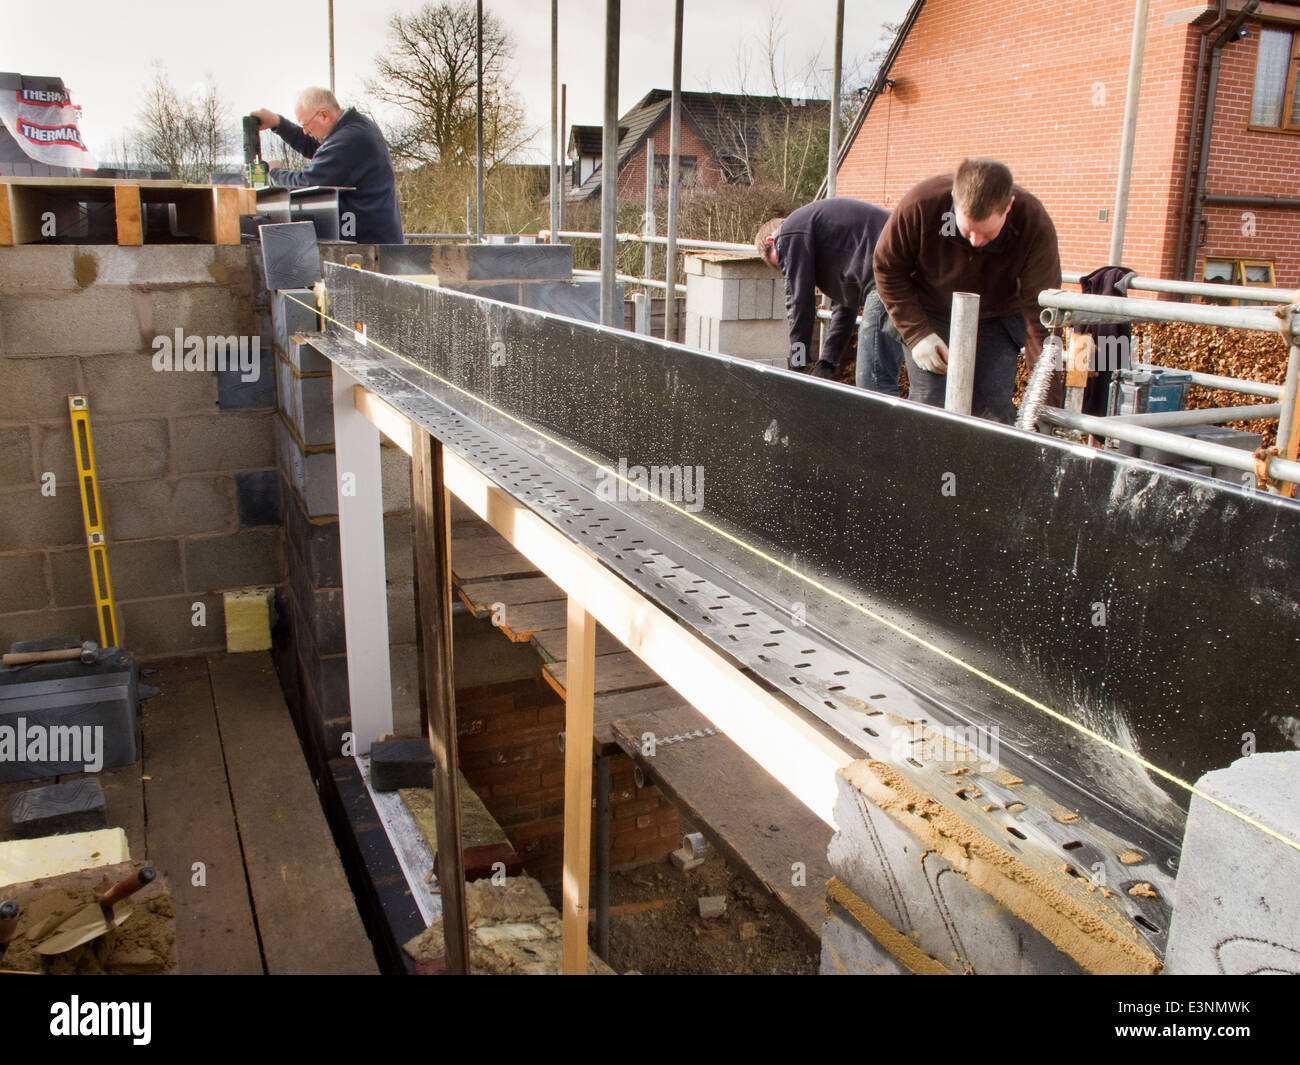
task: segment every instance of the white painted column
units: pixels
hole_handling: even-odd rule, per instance
[[[333,405],[344,620],[346,637],[351,719],[355,754],[367,754],[374,740],[393,729],[392,694],[390,671],[379,430],[355,407],[353,390],[356,380],[336,364],[333,368]]]

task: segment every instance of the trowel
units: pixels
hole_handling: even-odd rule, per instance
[[[37,946],[38,952],[44,955],[58,954],[72,949],[104,934],[127,919],[132,911],[125,907],[117,911],[114,906],[155,880],[156,872],[152,867],[145,867],[108,890],[97,902],[91,903],[63,921],[42,939]]]

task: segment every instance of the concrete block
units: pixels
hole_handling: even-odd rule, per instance
[[[390,671],[392,691],[394,733],[408,735],[420,733],[420,719],[418,677],[418,662],[416,646],[412,643],[390,645]]]
[[[371,746],[371,783],[376,791],[391,791],[406,787],[425,788],[432,787],[435,759],[427,739],[379,740]]]
[[[72,246],[18,245],[5,248],[0,257],[0,292],[5,293],[28,291],[47,292],[54,290],[72,290],[80,287],[74,275],[74,255],[85,251]]]
[[[97,640],[98,627],[94,607],[60,608],[0,615],[0,647],[6,648],[17,642],[73,633]]]
[[[316,350],[310,342],[304,339],[296,339],[302,337],[302,333],[296,333],[288,337],[285,352],[289,362],[299,374],[321,373],[332,374],[332,362]]]
[[[217,476],[191,476],[173,479],[119,483],[103,494],[102,500],[109,540],[145,539],[200,533],[233,531],[236,524],[233,478]]]
[[[338,587],[341,583],[341,562],[337,521],[314,523],[309,521],[296,497],[291,496],[292,488],[282,481],[282,494],[284,504],[286,549],[298,556],[306,570],[311,584],[316,587],[331,586]],[[408,558],[408,576],[411,564]]]
[[[685,314],[685,329],[683,342],[687,347],[702,348],[700,340],[700,315],[696,312],[688,310]]]
[[[585,281],[524,283],[520,286],[523,306],[583,321],[598,323],[600,319],[600,304],[599,281]],[[618,282],[615,297],[616,304],[621,305],[624,298],[624,285]]]
[[[920,953],[949,971],[982,973],[1079,973],[1082,969],[1034,927],[997,903],[989,894],[974,885],[936,851],[920,848],[918,839],[852,784],[846,775],[862,763],[856,763],[836,776],[835,820],[839,827],[827,850],[834,875],[888,926],[914,945]]]
[[[150,245],[139,247],[107,246],[82,247],[74,249],[78,258],[91,258],[93,262],[93,283],[99,286],[225,285],[247,292],[251,281],[251,257],[246,246],[192,245]],[[87,278],[86,267],[82,267],[78,275]]]
[[[0,421],[28,423],[36,421],[61,419],[64,426],[68,424],[67,395],[84,393],[78,361],[70,357],[34,358],[0,357],[0,377],[5,384],[0,390]],[[92,400],[92,419],[97,407]],[[5,328],[0,320],[0,331]]]
[[[152,365],[152,351],[132,354],[105,354],[81,359],[85,387],[74,391],[83,391],[88,396],[93,427],[97,429],[99,415],[124,415],[137,418],[146,414],[175,414],[191,412],[210,412],[215,409],[218,398],[216,373],[208,371],[156,371]],[[63,399],[63,416],[66,417],[66,393]]]
[[[174,539],[114,541],[110,539],[107,553],[114,596],[118,601],[163,596],[183,593],[180,544]],[[51,551],[48,556],[50,563],[55,606],[93,605],[94,597],[87,550],[81,547],[69,550]]]
[[[259,324],[249,296],[229,287],[213,286],[190,286],[173,289],[164,289],[153,292],[152,334],[147,337],[146,344],[152,352],[153,335],[173,337],[177,328],[181,329],[186,337],[236,336],[248,343],[259,334]],[[125,346],[117,346],[114,350],[123,350]]]
[[[12,355],[63,354],[92,354],[139,350],[148,346],[154,334],[146,325],[149,314],[147,304],[133,299],[130,290],[91,288],[73,293],[54,295],[0,295],[0,353]]]
[[[697,899],[699,914],[701,918],[711,919],[723,916],[726,910],[726,896],[704,896]]]
[[[165,419],[117,421],[96,418],[92,400],[91,423],[96,467],[101,483],[115,480],[163,476],[168,472],[169,442],[168,425]],[[38,453],[37,459],[39,470],[54,472],[58,486],[67,485],[76,492],[77,470],[70,427],[64,426],[37,426]]]
[[[174,471],[179,474],[234,471],[273,467],[275,463],[274,416],[271,412],[230,411],[214,414],[196,414],[174,419]]]
[[[703,276],[704,272],[704,265],[703,261],[699,255],[691,254],[686,254],[683,259],[684,274],[688,276]]]
[[[413,583],[409,580],[389,580],[387,588],[387,612],[390,644],[413,644],[416,639],[416,621]]]
[[[0,494],[0,542],[8,552],[73,545],[85,546],[85,533],[80,501],[75,491],[65,488],[52,497],[43,496],[38,489],[16,490]]]
[[[709,350],[744,358],[770,359],[778,357],[785,361],[788,354],[789,336],[785,321],[761,320],[745,321],[721,321],[717,323],[716,332]]]
[[[455,284],[466,281],[547,279],[564,280],[571,278],[573,257],[571,245],[536,244],[532,245],[463,245],[439,244],[429,249],[429,261],[442,284]],[[393,263],[401,254],[409,254],[418,265],[423,263],[424,247],[417,252],[381,252],[381,259]],[[390,272],[423,273],[428,270],[422,269],[394,270]]]
[[[743,279],[737,282],[738,295],[737,312],[737,319],[753,319],[758,317],[759,281],[755,279]]]
[[[412,578],[414,569],[413,560],[411,523],[409,515],[403,514],[386,515],[384,520],[385,540],[385,571],[389,581]]]
[[[687,277],[686,309],[688,314],[695,314],[701,317],[720,318],[723,314],[724,285],[721,280],[700,275]]]
[[[298,393],[293,386],[293,375],[290,363],[277,354],[275,362],[276,380],[277,409],[283,412],[287,420],[293,425],[299,420],[295,405],[299,398]]]
[[[1198,796],[1193,796],[1189,810],[1177,878],[1165,967],[1167,974],[1300,974],[1300,897],[1295,890],[1300,878],[1300,852]],[[1197,788],[1289,840],[1300,841],[1300,751],[1252,754],[1199,778]]]
[[[692,851],[685,847],[681,847],[671,852],[669,856],[671,862],[678,870],[687,871],[699,867],[705,860],[701,857],[696,857]]]
[[[911,971],[886,950],[841,907],[833,902],[828,902],[828,920],[823,925],[819,975],[909,975]]]
[[[725,252],[715,252],[705,253],[701,256],[704,275],[729,280],[770,279],[774,273],[772,269],[755,251],[749,254]]]
[[[259,335],[251,339],[258,341],[255,348],[250,345],[253,369],[246,373],[242,369],[236,368],[216,371],[218,391],[218,406],[224,410],[238,410],[275,407],[276,397],[274,371],[275,358],[270,338]]]
[[[45,554],[37,552],[12,555],[0,555],[0,614],[43,609],[50,606],[50,595],[46,582]],[[84,549],[81,554],[84,560],[88,559]]]
[[[181,654],[225,651],[225,641],[222,599],[220,595],[187,595],[158,599],[119,603],[119,639],[139,657],[163,657]]]
[[[293,394],[292,401],[292,421],[300,437],[307,446],[333,445],[334,440],[333,403],[333,383],[331,377],[303,377],[293,374],[290,369],[288,385]]]
[[[240,527],[275,526],[282,524],[278,472],[272,469],[237,474],[235,478],[238,521]]]
[[[788,320],[788,306],[786,286],[782,279],[773,280],[771,312],[770,317],[774,319]]]
[[[16,426],[7,428],[0,428],[0,488],[38,485],[33,460],[32,430],[29,426]]]
[[[410,457],[397,447],[383,446],[381,450],[381,468],[383,511],[387,514],[410,510],[411,488]]]
[[[232,535],[198,537],[184,541],[186,583],[188,592],[206,593],[264,585],[275,585],[283,580],[285,572],[278,527],[261,529],[243,529]]]
[[[288,352],[290,338],[296,333],[312,333],[320,331],[320,320],[315,309],[315,294],[309,289],[294,289],[271,293],[270,305],[274,346],[282,352]]]
[[[104,793],[99,781],[89,776],[16,793],[11,800],[10,807],[14,839],[31,839],[54,835],[102,830],[108,827]]]

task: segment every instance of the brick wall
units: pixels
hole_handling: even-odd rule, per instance
[[[564,730],[564,704],[540,677],[457,689],[460,764],[463,774],[510,838],[529,874],[546,883],[558,882],[563,867],[564,756],[558,745],[558,734]],[[662,859],[681,842],[676,810],[655,786],[636,787],[632,762],[622,754],[611,756],[611,866],[616,868]]]
[[[1057,224],[1064,267],[1088,270],[1106,263],[1112,222],[1099,220],[1098,211],[1112,212],[1125,98],[1132,24],[1132,5],[1095,4],[1077,0],[1050,5],[1011,0],[976,5],[950,0],[930,0],[922,11],[890,74],[897,84],[875,102],[839,174],[839,192],[890,208],[915,181],[952,168],[967,154],[992,155],[1008,163],[1018,181],[1042,200]],[[1155,0],[1151,7],[1137,130],[1124,260],[1142,273],[1174,277],[1199,30],[1185,24],[1166,25],[1165,16],[1188,6],[1181,0]],[[1208,191],[1296,196],[1293,136],[1247,131],[1259,34],[1224,50]],[[1258,211],[1257,234],[1244,245],[1251,257],[1276,258],[1279,284],[1300,281],[1300,212]],[[1242,254],[1241,212],[1214,208],[1207,212],[1210,254]]]
[[[225,649],[222,590],[281,583],[284,575],[274,437],[275,395],[268,322],[256,309],[250,256],[246,248],[213,246],[61,246],[0,247],[0,644],[68,632],[99,640],[72,445],[67,396],[87,395],[121,644],[143,658]],[[257,337],[261,360],[256,381],[244,381],[238,371],[155,371],[155,337],[172,337],[178,328],[187,336]],[[203,604],[206,624],[194,625],[194,604]]]
[[[691,125],[683,119],[680,134],[680,155],[696,157],[695,189],[713,189],[724,182],[723,174],[711,150],[699,137]],[[648,142],[643,144],[624,164],[619,174],[619,198],[644,199],[648,151]],[[655,156],[668,156],[670,143],[670,120],[666,115],[650,133],[655,141]]]

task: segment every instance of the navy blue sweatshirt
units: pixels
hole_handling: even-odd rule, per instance
[[[273,169],[268,174],[273,185],[290,188],[317,186],[351,186],[353,190],[340,193],[340,218],[343,237],[360,243],[403,244],[404,240],[393,168],[386,144],[377,126],[353,108],[347,108],[323,140],[319,142],[296,124],[280,115],[275,131],[288,145],[312,161],[300,171]],[[353,214],[354,232],[349,233],[345,214]]]
[[[798,354],[803,352],[805,366],[815,361],[810,351],[816,310],[815,288],[828,295],[834,306],[824,334],[821,359],[838,367],[855,327],[855,320],[874,285],[872,267],[875,245],[890,215],[887,211],[853,198],[837,197],[815,201],[795,210],[782,223],[774,242],[777,258],[785,278],[792,367],[799,366]]]

